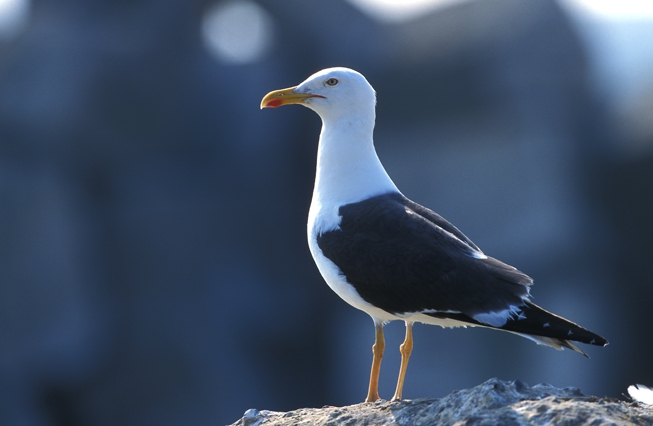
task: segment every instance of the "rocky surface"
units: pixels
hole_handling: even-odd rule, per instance
[[[306,408],[284,413],[252,409],[248,410],[241,419],[231,426],[336,425],[360,426],[405,425],[504,425],[508,426],[531,425],[639,425],[653,425],[653,407],[611,399],[583,395],[578,388],[557,388],[544,384],[531,386],[519,381],[508,382],[495,379],[491,379],[471,389],[455,391],[442,399],[420,399],[397,402],[379,401],[375,403],[362,403],[345,407]]]

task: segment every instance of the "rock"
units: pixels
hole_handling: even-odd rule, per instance
[[[491,379],[471,389],[455,391],[442,399],[428,399],[406,400],[399,402],[378,401],[374,403],[362,403],[344,407],[305,408],[285,413],[251,409],[243,417],[231,426],[280,426],[284,425],[311,426],[327,426],[336,425],[359,426],[404,425],[418,426],[438,425],[510,425],[508,426],[563,424],[568,426],[581,425],[653,425],[653,408],[614,399],[585,396],[576,388],[557,388],[543,383],[532,387],[521,381],[507,382],[496,379]]]

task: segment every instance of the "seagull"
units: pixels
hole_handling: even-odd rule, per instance
[[[647,405],[653,406],[653,389],[640,384],[635,384],[637,385],[632,385],[628,387],[628,392],[633,400]]]
[[[379,400],[378,385],[382,357],[385,347],[383,326],[390,321],[402,320],[406,327],[405,341],[400,345],[401,363],[395,394],[391,400],[401,400],[408,362],[413,348],[412,327],[415,322],[448,327],[481,327],[510,332],[561,351],[565,347],[587,356],[574,342],[603,346],[608,344],[606,339],[572,322],[545,310],[530,301],[531,278],[513,267],[487,255],[452,224],[436,213],[404,196],[386,172],[375,151],[373,140],[375,120],[376,93],[363,75],[349,68],[335,67],[317,72],[297,86],[270,92],[261,101],[261,109],[294,104],[302,105],[316,112],[323,122],[319,140],[315,184],[308,216],[307,232],[309,249],[322,276],[331,289],[347,303],[371,316],[375,327],[375,342],[372,348],[373,358],[366,403]]]

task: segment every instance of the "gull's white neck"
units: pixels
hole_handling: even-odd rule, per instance
[[[319,142],[315,183],[309,218],[310,227],[319,215],[324,216],[320,222],[326,222],[317,228],[331,228],[339,222],[337,209],[341,205],[360,201],[376,195],[399,191],[388,175],[377,156],[373,143],[374,118],[350,116],[324,120]]]

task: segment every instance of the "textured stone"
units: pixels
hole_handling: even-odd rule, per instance
[[[455,391],[442,399],[421,399],[396,402],[379,401],[375,403],[362,403],[344,407],[305,408],[285,413],[251,409],[243,417],[231,426],[280,426],[285,425],[314,426],[330,426],[334,425],[361,426],[406,425],[416,426],[439,425],[497,425],[510,426],[533,425],[633,425],[641,426],[653,425],[653,408],[635,403],[583,395],[578,388],[557,388],[544,384],[530,386],[520,381],[507,382],[496,379],[491,379],[471,389]]]

